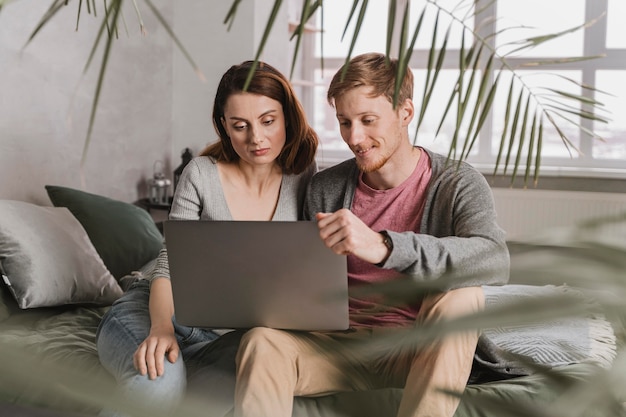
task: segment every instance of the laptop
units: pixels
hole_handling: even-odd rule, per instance
[[[239,328],[264,327],[295,330],[346,330],[349,325],[346,257],[334,254],[320,239],[317,226],[314,221],[198,221],[168,220],[163,223],[167,247],[176,318],[178,323],[189,326],[211,328]]]

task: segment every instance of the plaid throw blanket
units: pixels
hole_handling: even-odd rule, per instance
[[[517,376],[532,374],[537,366],[551,367],[584,362],[593,362],[605,367],[609,367],[616,355],[616,337],[611,325],[604,317],[590,311],[583,317],[563,317],[501,327],[484,329],[479,341],[475,357],[475,366],[471,382],[502,379]],[[497,308],[508,305],[522,305],[526,302],[531,303],[543,296],[548,300],[570,297],[570,302],[590,303],[589,299],[577,290],[567,286],[557,286],[505,285],[503,286],[484,286],[486,309]]]

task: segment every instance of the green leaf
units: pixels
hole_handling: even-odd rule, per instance
[[[255,71],[258,64],[259,59],[264,49],[266,43],[279,11],[282,4],[282,0],[275,0],[274,4],[264,31],[261,42],[258,48],[255,56],[253,65],[251,67],[247,78],[244,84],[244,91],[247,91],[247,87],[248,88]]]
[[[547,65],[555,65],[571,63],[597,59],[606,57],[606,55],[597,55],[593,56],[571,57],[558,58],[552,59],[545,59],[523,63],[520,67],[535,67]]]
[[[88,129],[80,165],[82,170],[85,163],[93,129],[97,107],[99,102],[102,87],[113,41],[113,36],[108,36],[105,45],[101,67],[98,77],[88,125]],[[93,49],[95,49],[103,31],[110,19],[114,25],[117,20],[121,6],[121,0],[112,0],[112,1],[105,15]]]
[[[396,13],[397,5],[397,0],[390,0],[388,10],[387,28],[386,47],[386,55],[388,58],[391,54],[391,47],[395,22]],[[406,9],[408,9],[408,2],[405,9],[405,15],[407,13]]]
[[[512,44],[520,44],[520,47],[510,52],[509,54],[513,54],[522,50],[533,48],[547,42],[563,36],[577,31],[584,28],[594,24],[599,20],[595,19],[589,22],[586,22],[580,25],[569,28],[559,32],[527,38],[522,40],[509,43]]]
[[[535,112],[533,119],[531,130],[529,137],[528,153],[527,154],[525,174],[524,181],[525,186],[527,185],[529,180],[531,169],[533,157],[534,147],[536,139],[537,130],[537,121],[538,117]]]
[[[132,3],[138,20],[141,34],[145,36],[146,34],[145,25],[143,21],[141,13],[137,4],[136,0],[132,0]]]
[[[406,74],[412,52],[412,48],[406,48],[406,36],[401,36],[401,41],[399,49],[399,54],[394,87],[394,93],[392,102],[394,109],[399,103],[399,94],[404,78]],[[401,30],[403,34],[407,32],[409,13],[408,3],[404,11],[403,20]]]
[[[509,138],[508,147],[504,169],[504,174],[506,174],[509,163],[512,157],[512,152],[515,141],[516,134],[520,116],[524,94],[523,88],[520,92],[514,111],[513,122],[511,129]]]
[[[601,136],[591,130],[580,123],[577,122],[567,117],[561,112],[550,112],[552,115],[553,113],[555,117],[558,117],[568,122],[574,126],[581,130],[592,138],[602,140],[600,141],[606,142]]]
[[[597,105],[598,103],[597,101],[591,98],[582,95],[570,93],[565,91],[559,90],[552,88],[545,88],[545,89],[565,98],[575,100],[582,103],[593,105]]]
[[[570,157],[573,157],[572,150],[573,149],[580,154],[582,153],[569,139],[564,133],[559,125],[557,124],[552,115],[549,111],[544,111],[544,114],[548,120],[552,125],[555,129],[559,135],[562,141],[566,146],[566,148],[570,155]]]
[[[241,2],[241,0],[233,0],[233,1],[230,8],[223,22],[224,24],[228,24],[227,30],[230,31],[231,28],[233,23],[236,16],[237,10]]]
[[[304,22],[302,22],[302,16],[301,18],[301,22],[299,22],[295,29],[293,34],[289,37],[290,41],[297,37],[299,33],[305,32],[306,28],[306,23],[312,18],[314,13],[322,7],[323,0],[315,0],[315,2],[302,9],[306,10],[306,14],[303,16]],[[305,2],[310,2],[310,0],[302,0]],[[320,38],[323,39],[323,37]]]
[[[353,3],[350,11],[346,23],[344,30],[341,37],[341,42],[344,39],[351,21],[355,14],[355,12],[358,6],[359,0],[353,0]]]
[[[543,119],[540,119],[539,130],[537,141],[537,150],[535,160],[535,169],[534,176],[533,180],[536,187],[538,182],[541,164],[541,158],[543,142],[543,134],[544,130]]]
[[[201,81],[206,82],[206,78],[197,64],[196,64],[191,56],[184,46],[175,34],[170,26],[158,10],[153,4],[152,0],[144,0],[154,14],[182,53],[190,64]]]
[[[341,79],[344,78],[347,71],[349,62],[352,56],[353,51],[360,32],[367,8],[368,4],[368,0],[362,0],[362,4],[356,23],[348,53],[342,69]]]
[[[526,133],[528,121],[530,110],[530,95],[526,98],[526,103],[524,107],[524,113],[522,119],[522,123],[521,130],[519,135],[519,139],[518,148],[516,153],[516,157],[512,175],[511,180],[512,184],[515,180],[520,163],[524,147],[526,137]]]
[[[510,120],[512,103],[515,83],[515,79],[516,78],[512,77],[508,92],[506,107],[504,115],[504,124],[500,140],[499,148],[495,163],[493,175],[496,175],[499,166],[502,159],[505,146],[508,129]]]
[[[77,13],[76,26],[75,30],[78,31],[80,19],[81,12],[82,8],[83,0],[79,0],[78,11]]]
[[[482,75],[478,92],[475,102],[472,103],[473,111],[469,126],[467,132],[468,132],[464,144],[464,148],[461,154],[461,160],[467,158],[472,148],[473,142],[471,139],[472,132],[476,124],[479,117],[479,113],[483,105],[483,102],[485,98],[485,94],[490,80],[493,63],[494,54],[490,54],[487,64],[484,70],[482,70]],[[475,138],[478,134],[480,126],[477,127]],[[474,70],[474,74],[478,72],[477,65]]]
[[[51,18],[55,16],[58,11],[65,5],[64,0],[54,0],[44,15],[40,20],[26,42],[22,49],[26,48],[26,47],[35,37],[41,30],[50,20]]]
[[[473,148],[482,128],[490,113],[492,108],[496,92],[499,84],[499,80],[502,73],[501,70],[498,75],[492,84],[486,99],[485,99],[483,104],[481,106],[480,114],[478,123],[473,136],[469,147],[468,154],[469,156],[469,152]],[[483,76],[485,78],[489,78],[484,75]]]
[[[430,89],[430,79],[432,75],[435,59],[436,49],[436,36],[438,28],[439,22],[439,11],[438,11],[433,25],[433,29],[431,43],[431,48],[429,48],[426,74],[424,88],[424,92],[425,92],[420,112],[420,116],[418,120],[418,127],[420,126],[424,116],[428,104],[429,98],[427,93]],[[425,12],[425,9],[424,9],[420,18],[420,25]]]
[[[294,33],[296,37],[296,44],[294,48],[294,52],[292,60],[290,75],[290,80],[293,76],[293,73],[296,66],[296,62],[302,39],[304,32],[305,24],[310,16],[309,12],[310,4],[310,0],[303,0],[303,6],[301,14],[300,22]]]
[[[555,113],[568,113],[582,118],[599,122],[604,123],[608,123],[608,120],[599,116],[595,113],[591,113],[587,111],[579,109],[572,109],[568,106],[562,105],[544,104],[543,107],[551,109],[555,111]]]

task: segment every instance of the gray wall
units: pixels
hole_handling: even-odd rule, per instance
[[[183,147],[191,147],[195,154],[215,137],[210,117],[215,88],[220,76],[230,65],[253,57],[269,12],[267,0],[244,1],[230,33],[222,23],[231,2],[214,0],[155,1],[156,5],[191,53],[207,79],[206,84],[200,81],[152,13],[142,2],[138,2],[147,31],[142,37],[131,3],[126,1],[124,13],[129,33],[122,27],[114,44],[85,164],[81,169],[81,159],[100,60],[100,48],[90,69],[82,75],[104,10],[98,9],[98,19],[82,11],[79,29],[75,33],[77,2],[72,2],[55,17],[26,48],[22,49],[32,31],[51,3],[38,0],[21,0],[7,4],[0,13],[0,198],[50,204],[44,189],[45,184],[64,185],[130,202],[146,195],[145,180],[152,176],[154,161],[163,161],[168,176],[179,163]],[[264,58],[286,72],[288,56],[284,52],[288,45],[285,9]]]

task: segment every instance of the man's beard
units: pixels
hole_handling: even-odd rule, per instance
[[[378,170],[384,166],[390,158],[390,155],[385,154],[379,156],[378,159],[371,162],[367,164],[361,163],[358,157],[356,158],[357,168],[364,173],[370,173]]]

